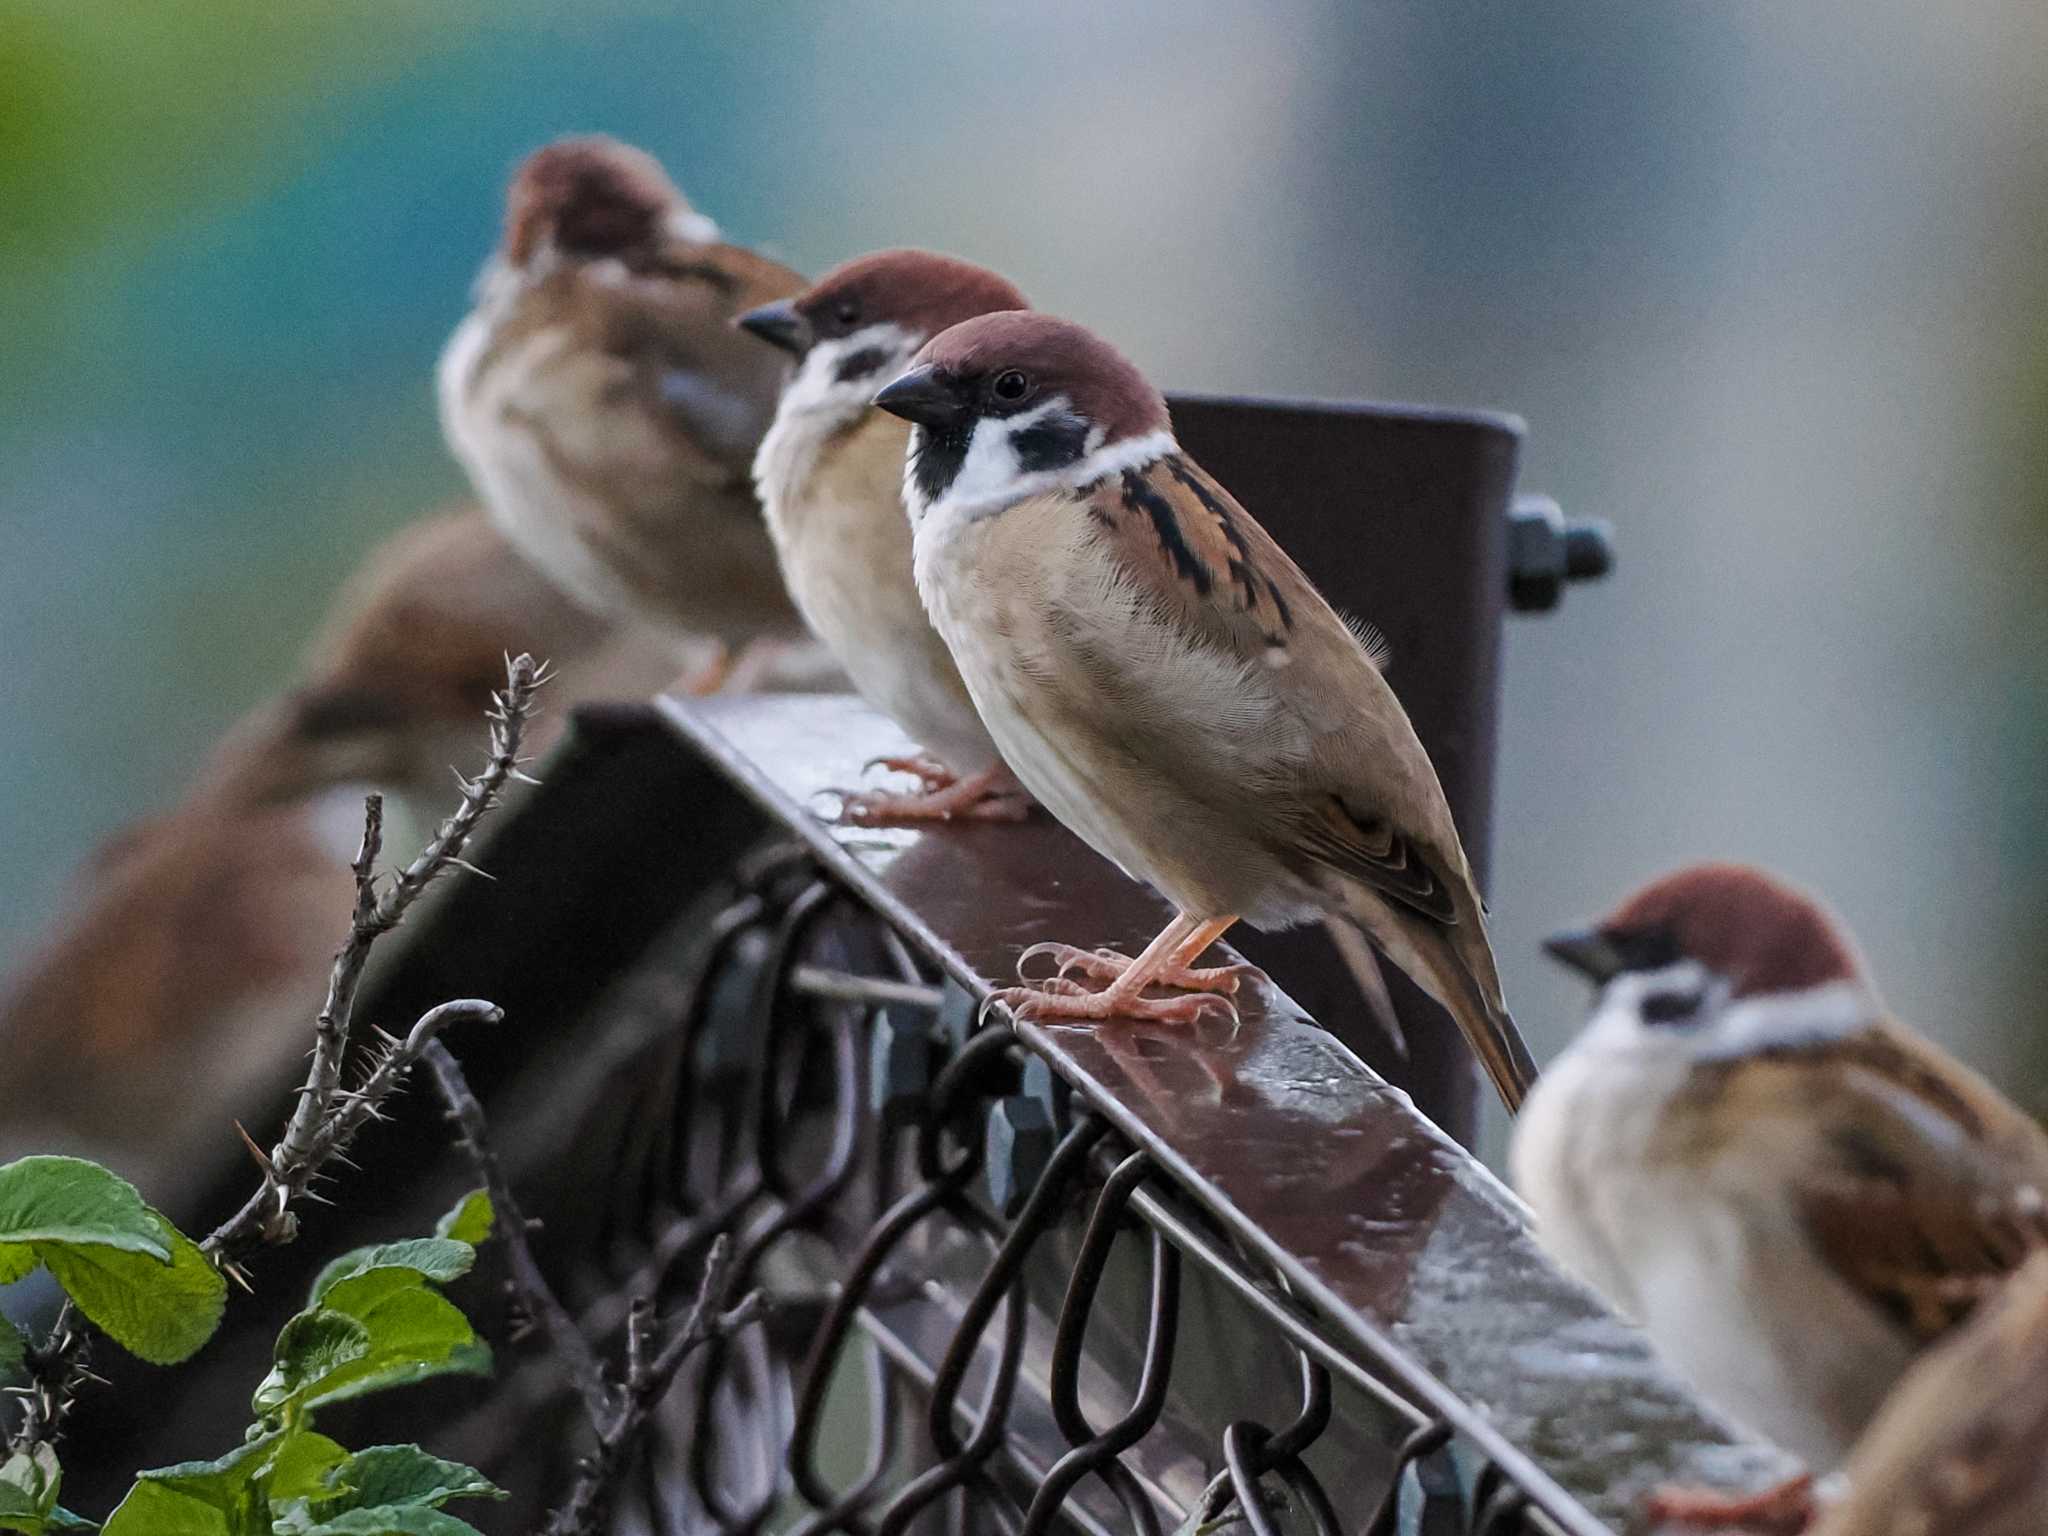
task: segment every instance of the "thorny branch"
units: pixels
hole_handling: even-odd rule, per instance
[[[758,1291],[726,1306],[732,1282],[730,1242],[722,1233],[711,1246],[696,1296],[680,1325],[663,1333],[652,1297],[635,1296],[628,1311],[622,1381],[612,1383],[588,1340],[546,1279],[530,1247],[529,1226],[488,1140],[484,1114],[453,1055],[435,1041],[423,1052],[467,1154],[492,1197],[496,1234],[505,1242],[511,1270],[510,1284],[520,1308],[539,1325],[576,1385],[595,1438],[593,1451],[579,1463],[577,1479],[564,1503],[548,1517],[543,1536],[593,1536],[602,1529],[618,1484],[629,1468],[649,1419],[687,1360],[701,1348],[756,1321],[763,1307]]]
[[[490,758],[476,778],[460,781],[462,801],[422,852],[379,892],[375,865],[382,846],[382,798],[367,796],[363,841],[353,867],[357,894],[349,934],[334,961],[326,1000],[317,1019],[313,1057],[299,1101],[280,1140],[267,1156],[259,1156],[263,1182],[239,1211],[204,1240],[203,1249],[229,1266],[257,1244],[290,1242],[297,1229],[290,1207],[331,1159],[343,1152],[364,1123],[373,1118],[439,1029],[461,1017],[495,1021],[501,1014],[491,1004],[475,1000],[445,1003],[422,1017],[403,1041],[383,1035],[383,1054],[357,1089],[343,1090],[340,1076],[350,1043],[354,1003],[372,945],[399,922],[435,879],[451,867],[475,870],[462,856],[476,827],[520,770],[519,749],[537,690],[546,679],[546,669],[524,654],[507,662],[507,687],[495,694],[489,717]]]
[[[463,803],[441,825],[424,850],[379,892],[375,864],[382,850],[383,802],[380,793],[366,796],[364,835],[352,867],[356,893],[349,934],[337,954],[316,1025],[311,1065],[284,1134],[268,1155],[242,1134],[262,1172],[262,1183],[238,1211],[205,1239],[200,1248],[239,1281],[239,1260],[258,1245],[289,1243],[297,1233],[292,1201],[310,1196],[309,1187],[380,1111],[441,1030],[461,1020],[499,1021],[503,1011],[481,999],[455,1000],[428,1010],[402,1039],[377,1029],[379,1053],[357,1088],[345,1090],[340,1084],[351,1037],[354,1004],[372,945],[399,924],[426,889],[451,866],[483,874],[463,857],[471,836],[512,779],[533,782],[521,769],[520,745],[549,668],[525,654],[507,660],[507,682],[488,710],[489,760],[473,779],[458,778]],[[24,1414],[8,1445],[15,1452],[57,1438],[78,1386],[88,1379],[89,1333],[67,1299],[43,1342],[29,1350],[30,1385],[21,1392]]]

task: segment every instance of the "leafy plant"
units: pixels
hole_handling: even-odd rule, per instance
[[[441,1220],[435,1236],[359,1248],[329,1263],[315,1279],[305,1307],[278,1334],[271,1369],[251,1398],[254,1418],[243,1444],[214,1461],[185,1463],[144,1472],[104,1525],[104,1536],[477,1536],[474,1528],[442,1507],[454,1500],[503,1497],[503,1492],[471,1468],[438,1459],[414,1445],[385,1445],[352,1452],[313,1428],[313,1412],[323,1405],[452,1372],[488,1373],[491,1354],[461,1311],[435,1287],[467,1272],[493,1221],[488,1196],[478,1190]],[[0,1529],[63,1530],[57,1523],[9,1526],[0,1513]]]
[[[225,1306],[226,1284],[219,1270],[165,1218],[145,1204],[134,1187],[99,1165],[72,1157],[34,1156],[0,1167],[0,1285],[19,1280],[39,1264],[47,1268],[87,1319],[129,1351],[154,1364],[174,1364],[187,1358],[214,1334]],[[23,1340],[11,1326],[0,1329],[0,1371],[22,1367]]]

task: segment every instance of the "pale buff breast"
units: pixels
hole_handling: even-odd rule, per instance
[[[1083,841],[1187,910],[1203,916],[1240,915],[1263,927],[1299,920],[1306,909],[1300,886],[1230,807],[1284,774],[1303,737],[1261,675],[1238,660],[1195,644],[1120,574],[1079,504],[1064,496],[1047,496],[967,521],[935,508],[917,532],[917,578],[921,594],[1004,758],[1026,787]]]
[[[584,345],[569,324],[537,326],[489,341],[485,321],[474,315],[459,330],[443,358],[439,381],[444,430],[499,529],[516,548],[584,607],[607,617],[637,619],[674,632],[714,635],[733,643],[800,632],[777,575],[773,550],[744,477],[712,467],[686,449],[635,364]]]
[[[864,699],[896,721],[916,741],[962,775],[994,767],[999,759],[948,651],[925,614],[912,577],[912,533],[901,502],[902,468],[909,428],[883,412],[869,410],[852,426],[837,426],[825,416],[791,413],[780,416],[762,446],[757,466],[764,508],[790,593],[809,628],[833,654]]]

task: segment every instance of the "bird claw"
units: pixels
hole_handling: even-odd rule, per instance
[[[1227,998],[1207,992],[1185,993],[1163,998],[1115,994],[1110,991],[1092,992],[1063,977],[1056,976],[1032,985],[1001,989],[990,995],[1009,1009],[1017,1020],[1099,1022],[1113,1019],[1193,1025],[1212,1012],[1220,1012],[1236,1024],[1238,1010]]]
[[[955,785],[941,789],[906,793],[833,791],[841,803],[835,820],[843,824],[874,827],[929,822],[984,821],[1019,822],[1029,815],[1029,804],[1001,795],[964,798]]]
[[[1063,978],[1076,971],[1098,981],[1113,983],[1122,977],[1135,962],[1132,957],[1112,948],[1087,949],[1062,943],[1044,942],[1030,946],[1019,955],[1016,974],[1026,983],[1043,984],[1026,972],[1026,966],[1037,958],[1053,958],[1056,968],[1046,980]],[[1228,995],[1237,992],[1241,977],[1255,969],[1246,963],[1236,963],[1213,967],[1164,967],[1148,979],[1148,984],[1184,991]]]
[[[868,760],[863,766],[863,773],[871,772],[878,768],[911,775],[919,779],[926,792],[934,792],[950,787],[957,781],[958,775],[934,758],[923,754],[883,755]]]

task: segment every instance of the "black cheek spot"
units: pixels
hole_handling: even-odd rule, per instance
[[[859,349],[842,358],[836,366],[833,377],[835,383],[846,383],[876,373],[890,361],[890,354],[886,349],[874,346]]]
[[[1642,999],[1641,1010],[1644,1023],[1656,1026],[1671,1026],[1685,1023],[1696,1016],[1703,1002],[1703,994],[1698,991],[1681,990],[1651,993]]]
[[[1122,498],[1126,507],[1145,513],[1152,523],[1161,548],[1179,575],[1194,587],[1198,595],[1206,597],[1213,588],[1213,577],[1194,550],[1188,545],[1169,502],[1152,488],[1137,470],[1125,470],[1122,476]]]
[[[1078,418],[1062,412],[1030,425],[1017,432],[1012,439],[1020,467],[1027,472],[1052,471],[1077,462],[1086,450],[1087,425]]]

